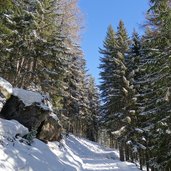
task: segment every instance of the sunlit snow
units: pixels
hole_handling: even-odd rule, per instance
[[[119,161],[117,152],[110,149],[107,149],[95,143],[82,138],[80,138],[70,135],[64,139],[60,142],[50,142],[46,144],[42,142],[35,138],[32,145],[30,146],[23,142],[20,142],[21,139],[15,138],[16,134],[21,133],[19,134],[27,133],[27,129],[16,121],[9,121],[0,119],[0,126],[3,131],[0,132],[1,137],[0,144],[0,171],[116,171],[138,171],[137,167],[133,164],[128,162],[121,162]]]

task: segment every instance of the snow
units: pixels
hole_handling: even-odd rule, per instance
[[[21,134],[19,135],[23,136],[28,133],[28,129],[22,125],[17,121],[15,120],[5,120],[0,118],[0,136],[11,137],[15,137],[16,134]]]
[[[124,87],[123,90],[126,96],[127,94],[128,96],[128,89],[127,91]]]
[[[89,141],[85,139],[76,137],[71,134],[60,142],[50,142],[46,144],[37,139],[34,140],[31,146],[30,146],[20,140],[23,138],[13,138],[16,133],[21,133],[22,135],[27,132],[27,129],[16,121],[12,120],[8,121],[1,119],[0,124],[1,130],[1,136],[3,137],[0,141],[0,170],[3,171],[57,171],[119,171],[138,171],[137,167],[133,164],[128,162],[120,162],[118,158],[118,152],[108,148],[103,147],[94,142]],[[8,139],[5,137],[8,133]]]
[[[34,102],[41,103],[43,99],[43,97],[40,93],[26,90],[18,88],[14,88],[13,91],[13,95],[14,95],[20,98],[25,105],[28,106],[32,105]]]
[[[116,136],[120,136],[125,130],[125,126],[124,126],[119,129],[119,130],[111,132],[112,134]]]
[[[54,119],[57,121],[59,121],[59,119],[55,113],[51,112],[49,115]]]
[[[166,132],[167,134],[171,134],[171,130],[169,129],[167,129]]]
[[[2,100],[3,100],[0,96],[0,112],[2,110],[3,106]]]
[[[136,111],[134,110],[129,110],[129,113],[134,114],[135,114]]]
[[[166,94],[164,98],[165,101],[169,102],[170,94],[170,89],[168,87]]]
[[[46,110],[50,110],[48,104],[49,106],[48,101],[49,100],[46,100],[44,96],[37,92],[25,90],[20,88],[13,88],[13,95],[18,97],[25,105],[25,106],[29,106],[33,104],[34,103],[38,103],[42,108]]]
[[[12,85],[7,81],[1,77],[0,78],[0,112],[1,110],[2,109],[5,102],[11,95],[12,93]]]
[[[0,78],[0,88],[2,92],[1,92],[4,96],[8,96],[8,94],[12,94],[12,85],[7,81],[1,77]]]
[[[139,133],[143,133],[145,131],[141,130],[143,129],[135,128],[135,132],[136,131]]]

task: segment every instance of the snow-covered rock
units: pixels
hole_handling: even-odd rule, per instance
[[[9,98],[12,93],[12,85],[7,81],[1,77],[0,78],[0,91],[5,97]]]
[[[0,113],[3,118],[8,119],[14,119],[18,121],[25,126],[30,130],[37,130],[41,124],[49,115],[51,111],[50,110],[46,102],[47,99],[43,96],[40,93],[26,90],[17,88],[15,88],[13,89],[13,93],[11,96],[6,102],[3,108],[2,109],[1,113]]]
[[[35,103],[39,104],[40,106],[41,107],[45,109],[45,110],[49,110],[48,101],[48,99],[44,96],[37,92],[27,90],[19,88],[13,88],[13,95],[19,98],[25,105],[26,106],[30,106]]]
[[[3,107],[3,106],[8,98],[11,96],[12,92],[12,85],[7,81],[1,77],[0,78],[0,112],[1,110]]]
[[[15,89],[14,87],[12,96],[8,99],[1,112],[1,116],[2,116],[6,119],[14,119],[18,121],[25,126],[31,131],[32,130],[37,131],[37,137],[42,140],[47,141],[59,141],[61,138],[62,127],[57,116],[53,113],[52,105],[49,101],[47,97],[40,94],[40,93],[22,89],[16,88]]]

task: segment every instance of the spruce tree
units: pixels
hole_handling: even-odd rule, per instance
[[[152,69],[156,76],[157,74],[155,81],[152,88],[157,90],[157,99],[156,104],[157,110],[154,119],[154,129],[151,130],[151,135],[153,136],[152,147],[152,155],[156,156],[151,160],[151,164],[160,169],[170,169],[171,162],[170,159],[171,158],[170,153],[170,139],[168,135],[170,128],[170,101],[170,64],[170,49],[171,45],[170,38],[170,31],[171,25],[170,21],[171,17],[171,8],[168,0],[165,0],[161,2],[154,1],[150,10],[148,14],[154,14],[149,18],[150,24],[151,22],[151,27],[155,28],[153,32],[152,31],[153,38],[151,38],[152,42],[153,42],[155,51],[153,49],[153,53],[155,56],[155,62],[156,60],[155,66],[156,70]],[[156,36],[153,35],[157,32]]]
[[[87,98],[88,98],[85,85],[85,79],[86,75],[85,66],[85,61],[79,46],[77,45],[76,44],[74,48],[76,48],[73,52],[70,59],[70,64],[69,69],[64,79],[65,83],[64,96],[63,102],[64,106],[63,107],[64,111],[63,114],[65,119],[66,117],[66,121],[64,124],[66,125],[66,129],[71,132],[78,135],[82,135],[84,127],[82,120],[86,117],[88,107],[87,106],[88,101]]]
[[[113,75],[112,77],[113,69],[112,67],[114,62],[113,60],[113,56],[115,53],[114,48],[116,45],[115,34],[113,29],[111,25],[108,28],[106,36],[104,43],[104,49],[100,49],[100,51],[99,52],[104,56],[100,58],[101,63],[99,67],[101,70],[100,74],[102,82],[101,80],[100,90],[101,92],[101,97],[103,105],[102,107],[102,111],[105,117],[107,117],[112,113],[111,109],[110,109],[112,105],[111,106],[111,101],[109,100],[110,96],[114,90],[113,91],[111,87],[112,85],[112,81]]]
[[[144,137],[142,127],[142,121],[143,121],[140,115],[141,110],[139,109],[143,108],[143,102],[142,104],[143,95],[142,98],[140,96],[142,88],[141,86],[145,86],[141,84],[142,82],[141,78],[143,77],[144,73],[145,72],[141,71],[141,67],[144,65],[143,60],[142,45],[142,41],[135,29],[132,35],[132,40],[127,60],[128,72],[128,79],[130,80],[130,84],[132,88],[130,102],[130,110],[127,111],[130,113],[131,121],[131,123],[127,131],[127,137],[129,137],[128,141],[126,142],[129,144],[130,150],[130,158],[133,162],[135,159],[135,157],[137,154],[140,165],[140,170],[146,163],[147,169],[148,167],[148,163],[144,161],[144,153],[147,157],[146,150],[146,145],[144,141]]]
[[[17,1],[13,4],[11,0],[9,6],[14,5],[7,9],[2,11],[1,15],[0,15],[2,23],[5,29],[3,29],[4,33],[1,34],[0,53],[2,57],[0,60],[1,66],[0,73],[15,86],[27,88],[45,92],[48,90],[50,95],[53,97],[53,101],[56,107],[61,108],[61,102],[63,90],[62,88],[64,84],[63,80],[69,67],[70,56],[72,55],[72,51],[68,42],[71,37],[69,32],[65,35],[65,28],[61,18],[63,17],[64,13],[62,3],[63,0],[59,1],[55,0],[51,1],[47,0],[43,1]]]
[[[100,50],[100,53],[105,55],[101,59],[102,65],[101,63],[100,68],[104,70],[100,74],[103,81],[99,88],[102,92],[102,99],[104,103],[102,107],[102,111],[104,114],[105,122],[110,133],[118,138],[120,154],[120,158],[123,162],[124,158],[124,152],[123,148],[126,140],[123,133],[130,121],[130,118],[127,112],[127,108],[130,106],[128,98],[130,93],[130,85],[126,75],[127,69],[125,60],[127,56],[129,45],[129,40],[124,25],[120,20],[117,32],[115,35],[111,26],[109,27],[106,38],[104,42],[104,50]]]
[[[116,105],[115,103],[116,109],[115,113],[115,118],[119,125],[118,129],[113,132],[115,134],[114,135],[118,136],[119,148],[120,156],[120,160],[122,161],[126,159],[127,160],[128,159],[126,142],[128,141],[127,137],[125,136],[129,126],[130,125],[132,121],[129,113],[131,104],[131,99],[132,87],[129,80],[128,79],[128,69],[126,65],[126,60],[128,57],[128,51],[130,42],[124,25],[123,21],[120,21],[117,30],[117,39],[116,37],[117,43],[117,51],[116,58],[120,61],[120,65],[117,66],[117,67],[119,71],[120,79],[118,89],[119,87],[120,95],[118,99],[116,95],[115,101],[117,101]],[[124,152],[124,147],[125,149],[125,155]],[[119,116],[118,114],[119,112]]]
[[[89,104],[88,102],[89,111],[88,116],[86,120],[87,125],[86,136],[87,138],[93,141],[97,141],[98,137],[99,127],[99,115],[100,117],[99,110],[100,105],[99,102],[99,95],[98,88],[96,87],[94,78],[92,76],[88,76],[87,81],[88,100]]]
[[[169,58],[170,52],[170,45],[169,32],[170,22],[169,15],[162,15],[170,13],[170,8],[168,5],[168,1],[153,1],[152,5],[148,13],[148,28],[144,37],[143,38],[143,57],[141,61],[141,68],[144,72],[144,75],[139,79],[140,87],[140,92],[138,98],[140,102],[139,108],[141,124],[142,130],[144,131],[145,143],[147,154],[146,158],[152,169],[166,170],[170,168],[169,153],[169,140],[168,136],[169,124],[170,106],[169,102],[170,86],[170,62]]]

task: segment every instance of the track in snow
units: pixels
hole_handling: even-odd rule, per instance
[[[63,146],[62,149],[65,154],[65,156],[63,160],[61,157],[61,162],[65,162],[64,163],[74,167],[76,171],[139,171],[139,170],[134,164],[127,162],[123,162],[119,161],[117,152],[110,149],[105,148],[98,144],[94,142],[89,141],[85,139],[76,137],[72,135],[70,135],[66,140],[62,142]]]

